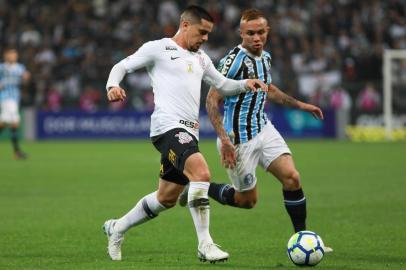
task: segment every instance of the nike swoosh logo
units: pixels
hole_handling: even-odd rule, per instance
[[[175,60],[176,59],[181,57],[175,57],[171,56],[171,60]]]

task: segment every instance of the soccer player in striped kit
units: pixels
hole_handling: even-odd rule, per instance
[[[6,127],[10,127],[11,133],[11,140],[13,147],[16,160],[17,159],[25,159],[27,156],[20,148],[18,140],[18,130],[20,122],[19,107],[20,95],[20,87],[23,82],[27,82],[30,77],[30,73],[26,70],[25,66],[17,62],[18,60],[18,52],[12,48],[7,48],[4,52],[4,62],[0,64],[0,134]]]
[[[218,68],[220,72],[228,78],[237,79],[257,78],[269,85],[268,92],[244,93],[233,96],[223,97],[213,86],[209,91],[206,103],[206,108],[211,121],[218,135],[218,147],[223,165],[227,168],[227,173],[233,185],[211,183],[209,189],[209,197],[223,204],[241,208],[253,208],[257,201],[257,194],[255,170],[258,165],[275,176],[282,183],[284,202],[287,211],[291,219],[295,232],[306,230],[306,200],[302,188],[299,173],[295,167],[291,152],[283,138],[268,119],[264,109],[267,99],[278,104],[300,109],[310,113],[318,119],[323,119],[323,114],[319,107],[301,102],[286,94],[272,84],[271,67],[271,54],[263,50],[267,39],[269,28],[267,20],[261,11],[254,9],[250,9],[243,12],[240,24],[240,35],[242,39],[242,43],[233,49],[221,60]],[[179,197],[179,205],[185,205],[185,196],[187,189]],[[220,102],[224,102],[224,116],[223,120],[219,110]]]

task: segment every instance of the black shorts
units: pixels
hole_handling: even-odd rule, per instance
[[[197,139],[189,132],[182,128],[176,128],[165,132],[165,133],[151,138],[152,142],[155,147],[161,154],[160,177],[165,180],[181,185],[185,185],[189,183],[189,179],[183,173],[185,162],[189,156],[199,151]]]

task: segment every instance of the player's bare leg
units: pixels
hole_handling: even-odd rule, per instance
[[[21,149],[19,144],[18,133],[19,123],[14,123],[10,125],[11,140],[14,152],[15,159],[19,160],[23,160],[27,158],[27,154],[24,153]]]
[[[186,161],[183,173],[187,176],[190,181],[188,192],[188,204],[195,226],[198,238],[198,256],[201,261],[209,261],[212,263],[219,261],[223,261],[228,259],[229,255],[228,253],[221,250],[218,245],[214,244],[214,243],[209,232],[210,216],[210,208],[208,196],[208,191],[210,183],[210,173],[206,161],[201,153],[197,152],[188,157]]]
[[[271,163],[268,168],[267,171],[271,172],[282,184],[283,188],[283,192],[285,207],[291,219],[293,225],[296,232],[306,230],[306,201],[301,185],[300,176],[297,170],[296,170],[292,156],[289,154],[285,154],[280,156]],[[325,252],[331,252],[334,250],[329,247],[325,247]]]
[[[301,187],[300,176],[298,172],[295,167],[292,156],[289,154],[283,154],[277,158],[268,166],[267,171],[271,173],[282,183],[283,189],[283,194],[285,207],[291,219],[295,232],[306,230],[306,200],[303,191]]]

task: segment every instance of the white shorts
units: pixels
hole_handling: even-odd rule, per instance
[[[6,99],[0,103],[0,122],[10,124],[18,123],[20,122],[20,118],[18,106],[18,102],[12,99]]]
[[[251,190],[255,187],[257,180],[255,174],[256,166],[260,165],[265,171],[274,160],[283,154],[291,154],[291,152],[285,141],[280,134],[270,122],[269,122],[259,134],[249,141],[245,143],[236,146],[237,162],[235,169],[227,169],[227,173],[235,189],[240,192]],[[220,154],[220,141],[218,138],[217,143],[217,147]]]

